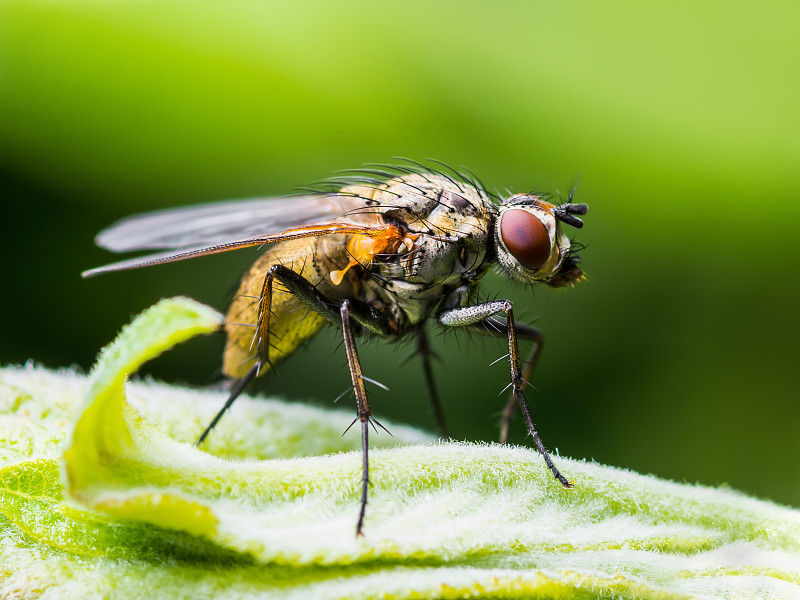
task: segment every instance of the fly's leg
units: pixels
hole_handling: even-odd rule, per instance
[[[371,421],[371,412],[366,392],[363,374],[356,348],[354,334],[354,324],[373,333],[384,336],[390,335],[396,327],[390,315],[372,305],[356,299],[345,299],[340,303],[323,295],[313,284],[284,265],[274,265],[268,272],[267,278],[273,277],[282,283],[287,289],[305,304],[332,323],[342,328],[344,344],[352,386],[356,397],[357,409],[357,419],[361,425],[362,451],[362,486],[360,507],[356,530],[357,537],[362,535],[369,485],[368,427]],[[268,307],[263,320],[268,321],[269,316]],[[263,336],[267,334],[268,325],[265,324]]]
[[[271,312],[273,281],[277,280],[292,294],[322,317],[342,329],[350,376],[357,403],[357,419],[361,424],[362,450],[362,488],[360,508],[356,531],[357,536],[362,535],[369,486],[368,429],[371,419],[371,413],[367,397],[362,370],[356,349],[354,335],[354,323],[359,330],[366,330],[382,336],[390,335],[396,326],[389,314],[372,305],[356,299],[337,300],[326,297],[311,282],[287,267],[281,264],[270,267],[265,276],[258,308],[255,343],[257,348],[256,365],[238,382],[229,399],[201,437],[201,442],[249,381],[257,375],[260,365],[268,364],[269,334],[269,324]]]
[[[520,324],[516,324],[516,329],[517,337],[534,342],[522,369],[521,391],[523,392],[532,379],[533,371],[538,362],[542,346],[542,334],[537,330],[526,325]],[[518,398],[516,393],[512,392],[506,405],[503,410],[501,420],[501,432],[499,442],[505,445],[508,441],[511,420],[518,406]],[[507,330],[507,323],[495,324],[504,334]]]
[[[271,313],[272,293],[273,281],[275,277],[276,267],[282,265],[277,265],[270,268],[265,276],[259,300],[257,304],[258,314],[255,331],[254,344],[258,350],[254,364],[245,376],[236,382],[227,400],[194,444],[198,447],[206,438],[250,382],[258,375],[263,364],[269,364],[268,350],[269,346],[269,320]]]
[[[243,378],[237,381],[224,405],[198,439],[196,445],[201,444],[249,383],[257,376],[262,365],[269,364],[269,324],[271,313],[273,283],[276,279],[291,293],[321,316],[337,326],[341,325],[339,301],[325,297],[310,281],[283,265],[278,264],[270,267],[265,276],[259,301],[257,305],[258,311],[254,341],[257,351],[255,363]],[[351,300],[351,318],[365,328],[380,335],[387,335],[391,330],[391,323],[388,316],[363,302]]]
[[[534,343],[522,367],[522,375],[521,388],[523,392],[532,379],[534,368],[538,363],[543,341],[543,336],[538,330],[527,325],[516,323],[515,328],[518,339],[523,339]],[[491,317],[472,325],[466,326],[473,332],[494,337],[506,337],[508,333],[508,323]],[[499,443],[504,444],[508,443],[509,432],[512,419],[519,405],[516,393],[512,392],[502,412]]]
[[[368,429],[371,413],[365,387],[363,374],[357,352],[351,324],[350,300],[343,300],[340,309],[341,324],[343,333],[344,343],[353,390],[356,398],[357,408],[357,418],[360,422],[362,443],[362,487],[360,508],[356,531],[356,536],[361,536],[365,514],[368,494],[369,478],[368,443]]]
[[[428,337],[423,327],[419,327],[417,334],[417,349],[421,358],[426,385],[434,418],[440,435],[445,438],[450,438],[446,425],[442,408],[433,377],[431,366],[431,360],[432,352],[430,348]]]
[[[377,423],[372,417],[366,391],[363,374],[356,348],[353,329],[354,322],[362,327],[380,335],[388,335],[395,329],[395,325],[389,315],[364,302],[353,299],[345,299],[339,306],[339,317],[353,390],[356,398],[357,408],[357,415],[356,420],[360,421],[362,444],[362,486],[360,507],[356,530],[356,537],[363,535],[363,523],[365,517],[369,485],[368,428],[370,422]]]
[[[286,289],[306,305],[335,326],[341,327],[341,305],[342,301],[329,298],[320,292],[316,286],[302,276],[283,265],[275,265],[269,269],[265,281],[266,290],[266,279],[271,278],[277,279]],[[389,336],[395,329],[395,325],[388,313],[368,303],[355,299],[348,299],[350,319],[367,330],[381,336]],[[259,328],[262,319],[264,336],[267,332],[269,315],[268,310],[262,310],[259,316]]]
[[[517,336],[517,331],[514,322],[512,302],[505,300],[499,300],[450,310],[441,313],[438,318],[440,323],[446,326],[459,326],[474,329],[476,325],[482,322],[489,327],[496,327],[497,323],[489,320],[492,316],[502,313],[506,315],[507,323],[505,327],[508,341],[511,382],[513,389],[512,393],[522,413],[529,432],[533,439],[534,443],[554,477],[565,487],[572,487],[571,483],[562,475],[555,465],[540,438],[523,393],[524,384],[523,375],[520,369]],[[502,328],[498,332],[499,336],[503,333]]]
[[[244,377],[237,381],[232,389],[230,394],[223,407],[218,412],[194,444],[198,447],[205,440],[211,431],[217,424],[224,414],[252,380],[257,376],[261,363],[257,362],[247,373]]]
[[[523,393],[523,383],[519,365],[519,356],[515,324],[514,323],[513,310],[510,302],[506,302],[505,310],[507,318],[508,330],[509,354],[513,387],[519,406],[535,444],[555,478],[566,488],[572,487],[571,483],[561,474],[554,464],[538,434]]]
[[[543,336],[538,330],[527,325],[517,323],[515,326],[517,338],[531,341],[533,345],[522,367],[521,389],[524,393],[525,388],[530,384],[535,366],[538,362],[543,342]],[[493,337],[508,337],[508,326],[507,322],[488,317],[476,323],[466,326],[470,331]],[[512,419],[519,405],[517,393],[512,392],[502,412],[499,443],[507,444]]]
[[[276,265],[270,268],[265,276],[259,300],[257,304],[258,314],[255,331],[254,343],[257,349],[257,353],[254,365],[250,369],[245,376],[236,382],[227,400],[194,444],[198,447],[206,438],[250,382],[258,375],[263,364],[269,364],[268,350],[269,346],[269,320],[271,313],[273,279],[275,278]]]

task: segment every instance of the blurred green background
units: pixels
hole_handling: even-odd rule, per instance
[[[800,504],[800,392],[797,345],[800,338],[797,222],[800,215],[800,36],[800,4],[784,3],[472,2],[65,2],[0,1],[0,180],[3,281],[0,362],[89,367],[96,353],[130,317],[163,296],[186,294],[224,309],[254,250],[81,281],[79,272],[117,258],[93,246],[93,234],[120,217],[145,210],[231,198],[283,194],[347,168],[400,155],[467,166],[491,186],[567,192],[580,176],[576,199],[592,206],[580,233],[587,279],[569,290],[521,289],[491,276],[482,289],[516,301],[518,319],[535,323],[547,336],[531,399],[544,441],[562,453],[690,482],[722,483],[785,503]],[[506,352],[501,341],[437,335],[437,379],[452,429],[459,439],[497,439],[497,416],[505,401],[507,363],[488,364]],[[375,415],[431,427],[430,414],[411,346],[374,343],[361,351],[366,373],[392,389],[371,393]],[[327,332],[284,364],[260,386],[266,392],[328,405],[348,384],[336,332]],[[207,385],[217,382],[222,337],[193,341],[151,364],[148,372],[161,379]],[[514,441],[523,442],[522,423],[516,421]]]

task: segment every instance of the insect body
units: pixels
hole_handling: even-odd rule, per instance
[[[557,470],[539,437],[522,392],[540,351],[541,335],[534,329],[514,322],[513,307],[507,299],[476,303],[477,283],[495,263],[510,278],[528,284],[545,283],[558,288],[580,280],[579,260],[560,224],[581,228],[586,204],[554,204],[542,195],[520,194],[501,199],[487,191],[475,178],[415,166],[362,170],[358,176],[330,181],[328,188],[306,196],[231,202],[168,210],[131,217],[98,234],[97,244],[113,251],[165,249],[169,251],[119,262],[85,272],[85,276],[170,262],[247,247],[266,246],[266,250],[244,276],[226,319],[227,340],[222,371],[236,381],[229,399],[199,439],[201,443],[248,382],[289,354],[327,322],[341,328],[361,427],[363,458],[362,496],[356,534],[361,534],[367,499],[368,475],[368,426],[372,420],[354,336],[365,331],[387,339],[416,335],[434,411],[441,430],[445,427],[431,373],[425,327],[431,318],[443,327],[455,327],[508,340],[512,395],[503,413],[501,441],[506,441],[511,417],[519,406],[536,446],[555,478],[568,488],[572,484]],[[524,370],[520,368],[518,337],[534,342]]]

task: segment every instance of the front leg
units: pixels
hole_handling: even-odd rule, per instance
[[[538,362],[542,347],[543,336],[538,330],[525,324],[515,323],[515,327],[518,338],[532,342],[531,348],[522,368],[522,388],[523,392],[532,379],[534,369]],[[508,323],[503,321],[491,317],[468,327],[469,331],[493,337],[506,337],[508,333]],[[518,407],[518,401],[516,393],[512,392],[503,410],[501,420],[501,430],[499,442],[505,445],[508,441],[511,421]]]
[[[556,467],[540,438],[523,393],[524,383],[523,375],[520,369],[517,331],[514,323],[513,308],[511,302],[507,300],[499,300],[450,310],[439,314],[439,321],[442,325],[456,327],[467,327],[473,329],[475,325],[484,322],[489,327],[496,325],[488,320],[495,315],[505,313],[507,321],[505,328],[508,340],[510,369],[511,373],[512,394],[522,413],[537,450],[542,454],[545,462],[555,478],[565,487],[572,487],[571,483],[564,477]]]

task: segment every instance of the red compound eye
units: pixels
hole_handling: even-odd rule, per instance
[[[500,234],[505,245],[514,257],[527,268],[531,270],[539,270],[549,258],[551,249],[550,240],[547,229],[539,219],[524,209],[509,209],[503,213],[500,223]]]

